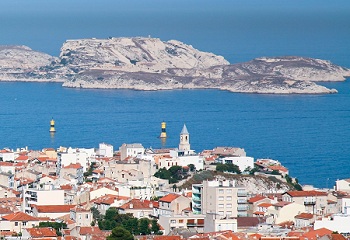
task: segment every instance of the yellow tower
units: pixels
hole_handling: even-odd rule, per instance
[[[166,130],[166,122],[163,121],[161,124],[161,133],[160,138],[166,138],[167,137]]]
[[[55,127],[55,121],[52,119],[50,122],[50,130],[49,130],[51,133],[56,132]]]

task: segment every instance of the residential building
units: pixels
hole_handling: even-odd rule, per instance
[[[324,192],[312,190],[310,191],[290,191],[283,194],[282,193],[282,197],[283,201],[288,202],[293,202],[304,205],[305,209],[306,210],[300,211],[303,212],[310,213],[318,215],[322,215],[324,214],[327,203],[328,193]]]
[[[242,172],[249,168],[249,169],[253,169],[254,167],[254,158],[245,156],[229,156],[227,157],[220,157],[215,160],[215,162],[223,164],[233,164],[239,167],[240,171]]]
[[[206,215],[205,213],[204,226],[204,232],[213,232],[230,230],[234,232],[237,232],[237,218],[233,217],[224,217],[221,215],[214,213],[207,213]]]
[[[113,145],[112,145],[105,143],[101,143],[99,144],[98,155],[101,157],[106,157],[110,158],[113,157]]]
[[[299,214],[303,212],[305,209],[304,205],[294,202],[278,202],[267,208],[267,212],[266,215],[270,217],[265,221],[270,224],[281,224],[279,223],[290,221],[290,222],[294,221],[294,217]]]
[[[135,217],[138,218],[144,218],[144,217],[148,218],[153,215],[153,213],[154,201],[145,200],[135,199],[131,199],[131,200],[125,203],[121,206],[117,208],[119,213],[123,214],[130,213]]]
[[[21,212],[17,212],[7,215],[1,217],[0,225],[2,231],[22,232],[23,229],[27,228],[31,228],[38,225],[39,223],[39,219],[35,217],[33,217],[25,213]]]
[[[24,202],[25,212],[27,213],[31,213],[32,211],[32,205],[40,205],[38,206],[47,205],[64,205],[65,201],[64,200],[64,190],[54,189],[52,185],[47,185],[40,189],[26,189],[25,192],[24,197]]]
[[[214,180],[212,181],[205,181],[201,184],[197,184],[192,188],[193,192],[192,199],[192,208],[195,213],[201,212],[203,214],[212,213],[218,214],[225,217],[232,217],[247,216],[247,193],[244,187],[237,187],[234,181],[222,180]]]
[[[119,148],[121,160],[124,160],[129,157],[136,157],[141,154],[143,154],[145,150],[141,143],[137,143],[129,144],[123,143],[121,147]]]
[[[181,212],[185,209],[190,207],[191,200],[188,198],[182,195],[171,193],[159,199],[159,215],[176,215],[181,214]]]
[[[185,211],[180,214],[168,215],[160,215],[159,218],[159,224],[161,225],[164,230],[164,235],[168,235],[172,230],[177,229],[187,229],[188,232],[198,232],[200,233],[204,231],[204,221],[205,215],[197,214],[195,215],[190,212]]]

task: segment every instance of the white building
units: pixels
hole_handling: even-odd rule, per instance
[[[62,152],[58,153],[57,160],[57,175],[59,175],[59,172],[62,167],[72,164],[80,163],[83,168],[83,171],[86,172],[88,167],[90,166],[91,162],[95,161],[95,157],[96,157],[94,148],[88,149],[82,148],[78,148],[74,149],[70,147],[64,152]]]
[[[141,143],[137,143],[129,144],[123,143],[121,147],[119,147],[120,154],[121,156],[121,160],[125,160],[128,157],[135,157],[139,155],[144,153],[145,150]]]
[[[99,152],[100,157],[113,157],[113,146],[109,144],[105,143],[100,143],[99,145],[99,149],[98,154]]]
[[[230,230],[234,232],[237,232],[237,218],[230,218],[224,217],[218,214],[213,213],[209,213],[205,215],[204,224],[204,232],[214,232]]]
[[[2,149],[4,150],[0,150],[0,160],[4,161],[5,162],[10,161],[14,161],[15,159],[15,153],[12,151],[8,149]]]
[[[199,213],[206,214],[208,213],[217,214],[223,217],[231,218],[232,217],[240,217],[247,216],[248,205],[247,202],[247,193],[245,187],[237,187],[234,181],[222,180],[214,180],[212,181],[205,181],[201,184],[194,184],[192,188],[192,209],[194,213]]]
[[[314,229],[316,230],[322,228],[326,228],[332,231],[335,231],[341,234],[344,233],[349,233],[350,231],[350,215],[346,214],[335,214],[329,217],[325,218],[324,218],[321,220],[316,220],[314,224]]]
[[[47,185],[42,189],[26,189],[25,191],[24,198],[25,196],[24,203],[25,211],[30,214],[32,210],[31,207],[32,204],[39,205],[63,205],[65,204],[64,197],[64,190],[60,190],[54,189],[52,185]]]
[[[216,162],[224,164],[233,164],[238,166],[241,172],[242,172],[248,168],[253,169],[254,167],[254,158],[250,157],[242,156],[231,156],[229,157],[221,157],[216,160]]]

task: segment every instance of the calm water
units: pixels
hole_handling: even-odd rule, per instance
[[[185,122],[191,135],[192,148],[199,151],[217,146],[236,146],[245,148],[248,155],[257,158],[269,157],[279,160],[290,169],[291,175],[298,177],[301,183],[324,187],[333,185],[336,178],[349,178],[349,164],[350,149],[347,142],[350,134],[350,103],[349,82],[325,84],[339,90],[339,94],[306,96],[300,95],[281,96],[269,95],[237,94],[213,90],[196,90],[148,92],[135,91],[66,89],[57,84],[19,83],[0,83],[1,92],[0,105],[0,146],[13,148],[27,146],[34,149],[59,146],[96,147],[103,141],[113,144],[116,148],[125,142],[140,142],[146,147],[159,147],[160,121],[166,120],[168,133],[167,146],[176,147],[178,143],[178,135]],[[164,40],[177,39],[192,45],[198,49],[221,54],[232,63],[244,61],[263,56],[296,55],[326,59],[346,67],[350,67],[350,2],[346,0],[333,1],[329,0],[292,1],[260,0],[176,1],[102,0],[98,2],[90,0],[78,0],[46,1],[6,0],[0,2],[0,44],[20,44],[57,56],[62,43],[67,39],[82,38],[106,38],[110,36],[147,36],[158,37]],[[48,133],[51,116],[56,120],[57,133],[53,139]]]

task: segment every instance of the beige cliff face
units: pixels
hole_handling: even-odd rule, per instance
[[[136,38],[127,38],[91,39],[68,40],[63,44],[59,58],[55,58],[43,53],[36,52],[27,47],[21,46],[6,46],[0,47],[0,80],[23,81],[62,81],[64,87],[152,90],[191,89],[218,89],[244,93],[289,94],[313,94],[336,93],[336,89],[329,89],[318,84],[319,81],[342,81],[350,75],[350,70],[333,64],[324,60],[293,56],[279,57],[261,57],[248,62],[234,64],[230,64],[222,57],[211,53],[199,51],[191,46],[175,40],[165,41],[155,38],[134,37]]]
[[[136,37],[134,38],[126,38],[94,39],[70,40],[65,42],[62,47],[60,56],[61,62],[67,65],[78,67],[82,70],[87,69],[99,69],[132,72],[160,72],[169,68],[202,69],[217,65],[226,65],[230,64],[223,57],[210,53],[198,51],[191,46],[175,40],[167,41],[162,41],[156,38],[148,38]]]

